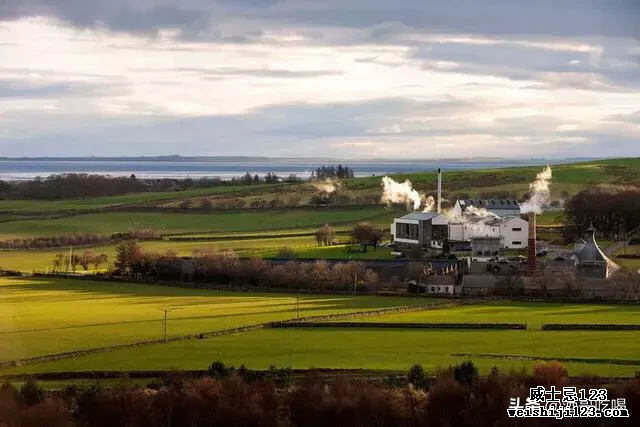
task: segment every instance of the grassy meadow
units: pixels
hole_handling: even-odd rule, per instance
[[[159,338],[163,332],[162,314],[159,309],[163,307],[181,307],[170,315],[168,335],[181,335],[293,318],[297,315],[295,294],[269,294],[213,291],[137,284],[63,279],[10,278],[0,277],[0,362],[51,353]],[[379,298],[372,296],[322,296],[304,295],[299,302],[300,316],[320,315],[358,311],[387,307],[424,304],[426,300],[400,297]]]
[[[497,302],[480,305],[474,305],[451,308],[444,310],[435,310],[398,314],[393,314],[361,319],[365,322],[427,323],[526,323],[528,329],[539,330],[544,323],[558,323],[569,324],[590,323],[613,324],[640,324],[640,307],[632,305],[576,304],[505,302]]]
[[[377,370],[405,370],[411,363],[420,362],[429,370],[471,358],[486,372],[495,365],[504,369],[528,367],[538,358],[560,359],[567,364],[572,374],[591,373],[628,376],[640,367],[640,333],[636,331],[540,331],[540,323],[639,323],[640,308],[628,305],[592,305],[582,304],[494,302],[483,304],[363,318],[362,321],[417,322],[526,322],[530,328],[526,331],[420,330],[353,328],[264,330],[221,337],[151,345],[8,369],[1,374],[44,372],[99,370],[131,370],[204,369],[213,360],[260,369],[273,365],[294,367],[357,368]],[[135,284],[63,279],[0,278],[0,362],[51,353],[158,338],[163,334],[161,307],[180,307],[170,314],[169,336],[296,318],[296,295],[225,292]],[[428,303],[424,298],[328,296],[303,295],[300,301],[300,316],[331,314]]]
[[[359,208],[306,209],[259,211],[243,211],[204,213],[123,212],[99,213],[78,215],[49,219],[32,219],[0,223],[0,239],[19,238],[34,236],[51,236],[78,233],[112,234],[118,232],[126,232],[133,229],[152,228],[166,234],[183,233],[212,232],[226,233],[282,229],[292,229],[317,226],[327,223],[336,224],[349,224],[366,220],[387,225],[398,212],[381,206]]]
[[[640,343],[638,332],[579,332],[427,330],[387,330],[360,328],[328,329],[310,328],[305,329],[269,329],[202,340],[193,340],[154,345],[14,368],[1,373],[26,373],[104,370],[137,370],[205,369],[213,360],[220,360],[228,364],[243,365],[253,369],[265,369],[272,365],[296,368],[346,368],[405,371],[414,363],[422,363],[426,370],[433,372],[438,368],[472,359],[485,375],[494,365],[504,370],[530,368],[537,358],[562,359],[572,376],[585,373],[615,376],[632,376],[640,367]],[[495,355],[518,356],[509,359]]]

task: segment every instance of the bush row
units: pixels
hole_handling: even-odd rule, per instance
[[[420,323],[382,322],[293,322],[274,323],[274,327],[280,328],[303,327],[332,328],[379,328],[402,329],[478,329],[527,330],[526,324],[492,323]]]
[[[565,367],[558,363],[537,363],[532,374],[516,373],[504,374],[494,368],[488,377],[479,377],[474,363],[468,362],[439,371],[435,379],[426,377],[421,365],[414,365],[406,375],[411,385],[392,383],[382,384],[342,377],[329,382],[312,373],[295,383],[291,383],[291,370],[273,368],[257,376],[243,367],[235,369],[218,362],[210,366],[206,378],[190,379],[177,372],[149,388],[124,383],[110,389],[95,387],[81,389],[71,386],[58,393],[47,393],[33,380],[28,381],[19,389],[7,383],[0,387],[0,424],[7,427],[74,426],[110,427],[117,426],[141,427],[146,426],[198,427],[203,426],[322,427],[327,426],[388,426],[409,427],[455,426],[466,427],[501,426],[584,425],[586,420],[567,418],[544,423],[538,418],[510,418],[507,411],[513,398],[526,399],[532,386],[561,389],[565,386],[602,387],[597,378],[570,383]],[[625,398],[629,415],[640,412],[640,382],[606,385],[608,399]],[[594,419],[589,425],[613,425],[611,419]]]
[[[139,229],[121,233],[115,233],[111,235],[103,235],[92,233],[80,233],[57,236],[44,236],[0,241],[0,249],[31,249],[94,245],[103,244],[110,241],[116,241],[129,239],[148,240],[155,240],[163,238],[159,230],[151,229]]]
[[[606,330],[610,331],[631,330],[640,330],[640,325],[636,324],[542,324],[542,330]]]

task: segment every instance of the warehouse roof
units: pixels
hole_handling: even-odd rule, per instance
[[[491,209],[515,209],[520,207],[517,200],[503,199],[460,199],[456,202],[458,202],[463,210],[470,206],[478,208]]]
[[[418,220],[423,221],[430,220],[443,214],[438,213],[430,212],[429,212],[412,212],[410,213],[405,215],[397,219],[412,220]]]

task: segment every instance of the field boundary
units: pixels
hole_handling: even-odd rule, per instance
[[[640,366],[640,360],[628,359],[587,358],[554,357],[540,356],[518,355],[485,353],[453,353],[452,356],[461,357],[492,359],[502,359],[522,361],[549,361],[568,362],[594,364],[607,364],[629,366]]]
[[[507,330],[527,330],[527,324],[491,323],[423,323],[375,322],[282,322],[272,326],[275,328],[366,328],[411,329],[455,329],[488,330],[492,329]]]
[[[339,320],[360,317],[377,316],[385,314],[427,310],[431,309],[446,308],[459,305],[492,301],[494,299],[476,299],[472,301],[459,301],[437,304],[391,307],[375,310],[358,311],[349,313],[340,313],[322,316],[311,316],[280,321],[275,321],[237,327],[173,336],[166,339],[159,338],[105,346],[74,350],[0,362],[0,370],[33,364],[68,359],[93,354],[164,343],[195,339],[204,339],[253,331],[261,329],[277,327],[276,325],[283,322],[308,322],[322,320]]]
[[[29,374],[18,374],[0,375],[0,381],[20,381],[30,379],[41,381],[97,380],[118,379],[124,380],[141,379],[156,380],[166,378],[177,373],[188,378],[195,378],[207,376],[208,370],[182,370],[178,371],[172,370],[126,371],[74,371],[48,372]],[[288,370],[295,376],[302,377],[310,373],[317,374],[323,377],[328,378],[339,376],[347,376],[351,378],[366,378],[370,380],[383,380],[391,378],[395,380],[407,380],[406,370],[382,370],[358,368],[293,368]],[[623,383],[635,381],[635,377],[614,376],[610,377],[598,376],[596,377],[588,377],[588,381],[600,384]],[[267,375],[269,370],[247,369],[248,373]],[[583,376],[568,376],[569,379],[578,384],[586,378]],[[434,380],[438,377],[431,374],[428,378]],[[482,378],[489,375],[481,375]]]
[[[555,330],[560,331],[583,330],[608,331],[640,331],[640,324],[543,324],[541,330],[553,331]]]

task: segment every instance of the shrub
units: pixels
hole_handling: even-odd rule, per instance
[[[226,366],[223,362],[219,361],[214,361],[209,367],[207,371],[208,375],[213,378],[220,380],[221,379],[227,378],[234,372],[235,368],[232,366]]]
[[[456,365],[453,370],[454,379],[459,383],[465,386],[469,387],[473,386],[477,383],[478,377],[478,372],[477,368],[472,361],[466,361],[459,365]]]
[[[408,382],[416,387],[423,389],[427,389],[429,385],[429,379],[426,374],[422,365],[420,364],[415,364],[410,368],[407,376]]]
[[[284,247],[279,250],[276,255],[276,258],[281,259],[295,259],[297,256],[295,250],[289,247]]]
[[[20,389],[20,397],[23,403],[29,406],[34,405],[41,403],[44,399],[45,395],[44,389],[38,385],[36,381],[32,379],[28,379],[22,386]]]
[[[53,399],[49,398],[40,403],[33,405],[21,413],[20,427],[36,427],[49,426],[64,427],[73,425],[71,418],[71,412],[62,400],[58,398]]]

